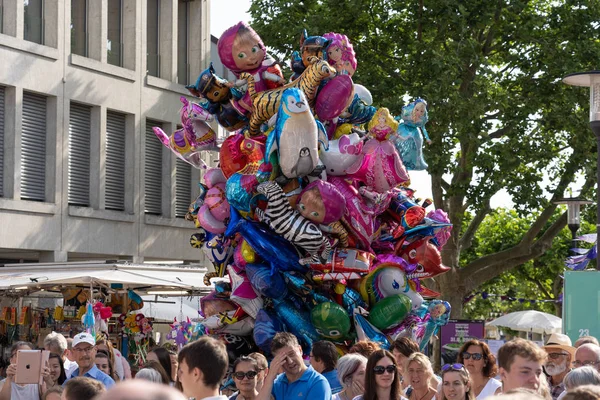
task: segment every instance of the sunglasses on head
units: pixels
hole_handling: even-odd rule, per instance
[[[396,372],[396,366],[394,365],[389,365],[387,366],[376,366],[373,368],[373,372],[378,375],[382,375],[383,373],[387,371],[388,373],[392,374]]]
[[[473,353],[463,352],[462,355],[463,359],[467,360],[471,358],[472,356],[473,360],[480,360],[483,358],[483,354],[481,353]]]
[[[454,370],[458,371],[463,369],[464,368],[463,364],[457,363],[453,363],[455,364],[446,364],[441,368],[443,372],[450,370]]]
[[[233,375],[235,379],[241,380],[245,377],[248,379],[252,379],[257,376],[257,372],[253,371],[249,371],[247,372],[234,372]]]

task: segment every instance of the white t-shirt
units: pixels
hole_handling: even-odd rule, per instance
[[[11,400],[36,400],[40,398],[39,384],[27,384],[22,386],[15,383],[11,381]]]
[[[72,361],[71,361],[67,358],[65,358],[64,362],[64,366],[66,377],[67,379],[71,377],[72,373],[78,368],[78,364],[76,362]]]
[[[490,378],[485,386],[481,392],[476,398],[478,400],[483,400],[494,395],[497,389],[502,386],[502,384],[499,380],[492,378]]]

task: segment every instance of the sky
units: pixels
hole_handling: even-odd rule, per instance
[[[212,35],[219,37],[223,31],[241,21],[250,22],[250,16],[248,12],[251,2],[250,0],[213,0],[210,5],[211,9],[211,25],[210,30]],[[431,183],[431,179],[429,175],[426,171],[410,171],[411,183],[410,187],[416,191],[416,197],[423,199],[432,197]],[[504,207],[511,208],[513,204],[511,197],[505,192],[501,191],[491,199],[491,207]],[[430,119],[436,116],[430,115]]]

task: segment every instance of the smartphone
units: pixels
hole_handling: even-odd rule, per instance
[[[43,350],[18,350],[17,355],[17,369],[15,377],[15,383],[20,384],[41,384],[43,380],[41,373],[43,368],[47,363],[51,352]]]

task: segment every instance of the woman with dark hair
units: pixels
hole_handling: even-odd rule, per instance
[[[48,365],[50,370],[50,375],[44,381],[46,385],[46,389],[56,386],[60,386],[67,380],[66,373],[61,356],[55,353],[50,353],[48,361]]]
[[[401,394],[399,377],[397,371],[397,365],[393,354],[386,350],[376,350],[369,356],[366,368],[365,387],[364,395],[355,397],[355,400],[394,400],[405,399]]]
[[[258,396],[257,383],[257,377],[259,370],[258,364],[256,360],[247,356],[242,356],[237,358],[233,365],[233,371],[232,376],[239,392],[229,397],[229,400],[253,400]]]
[[[111,377],[116,383],[118,380],[118,378],[113,367],[113,363],[111,361],[109,353],[105,350],[97,350],[95,357],[95,363],[98,369]]]
[[[477,400],[481,400],[494,395],[497,389],[502,386],[501,382],[493,378],[497,373],[498,370],[495,357],[491,352],[487,344],[476,339],[471,339],[463,344],[460,350],[457,358],[457,362],[464,365],[470,374],[472,383],[472,390],[476,396]]]
[[[149,361],[151,360],[159,362],[162,367],[163,367],[169,378],[169,384],[173,385],[176,379],[175,379],[177,372],[177,368],[173,369],[172,361],[171,356],[171,352],[163,347],[156,347],[147,353],[147,360]]]
[[[455,363],[457,364],[447,364],[442,367],[442,391],[436,396],[440,400],[447,400],[451,399],[458,400],[475,400],[475,396],[472,389],[470,375],[467,369],[461,364]]]

